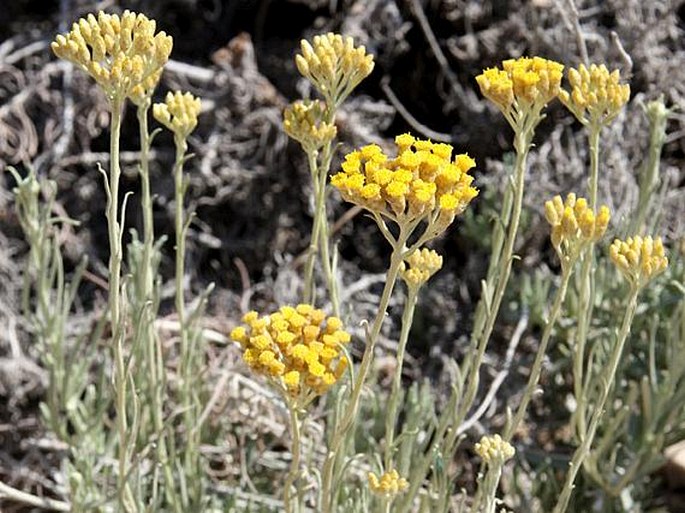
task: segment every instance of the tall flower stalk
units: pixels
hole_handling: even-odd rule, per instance
[[[452,157],[453,149],[451,145],[416,139],[408,133],[396,137],[397,156],[391,159],[376,145],[368,145],[347,155],[342,165],[342,171],[333,176],[331,182],[346,200],[358,205],[371,213],[383,235],[392,247],[390,262],[376,317],[367,332],[365,350],[339,422],[333,427],[322,475],[320,510],[326,513],[334,512],[344,459],[341,448],[356,425],[361,391],[372,365],[376,344],[382,328],[391,296],[405,259],[423,245],[443,232],[479,193],[472,185],[473,177],[468,173],[476,164],[466,153]],[[387,224],[395,225],[395,235]]]
[[[201,488],[201,470],[199,456],[199,431],[196,425],[200,414],[199,410],[200,406],[194,399],[195,395],[194,391],[202,351],[192,343],[191,328],[186,312],[184,292],[185,264],[185,242],[189,221],[184,211],[184,199],[188,183],[183,171],[184,164],[188,158],[188,138],[197,125],[201,107],[201,100],[188,93],[177,92],[168,92],[164,103],[158,103],[153,106],[153,114],[156,119],[173,133],[176,152],[173,171],[175,198],[175,303],[178,318],[180,338],[180,394],[186,438],[183,453],[184,472],[188,485],[194,485],[187,493],[191,497],[186,501],[197,506],[201,500],[203,492]]]
[[[51,47],[57,56],[71,62],[94,78],[107,97],[111,117],[109,174],[105,178],[107,201],[106,213],[110,249],[109,268],[109,311],[112,330],[112,343],[115,371],[116,419],[119,442],[118,487],[119,506],[126,512],[138,512],[139,506],[127,481],[136,433],[129,433],[127,385],[129,370],[126,363],[124,350],[125,320],[121,314],[121,279],[123,216],[119,212],[119,184],[120,178],[119,145],[122,113],[127,99],[133,91],[161,69],[168,59],[172,46],[172,39],[163,32],[155,34],[156,24],[143,15],[125,11],[122,16],[99,13],[97,18],[91,14],[75,23],[67,34],[57,36]]]
[[[617,269],[629,283],[630,289],[628,302],[618,334],[607,361],[603,365],[599,375],[599,396],[592,406],[592,413],[586,429],[580,436],[581,443],[574,453],[561,493],[552,513],[565,513],[573,491],[575,479],[590,451],[609,396],[630,330],[631,324],[637,308],[638,295],[647,284],[666,269],[668,262],[661,239],[657,238],[635,236],[623,241],[616,239],[610,248],[610,256]],[[587,408],[587,398],[578,407]]]
[[[582,64],[577,69],[569,68],[568,77],[571,88],[570,92],[563,89],[559,95],[560,100],[587,129],[590,158],[590,173],[588,183],[589,206],[594,212],[597,207],[600,152],[600,138],[602,129],[610,124],[619,114],[630,98],[630,85],[620,83],[620,74],[618,70],[610,71],[603,65],[592,64],[589,68]],[[587,391],[583,384],[588,382],[585,376],[585,353],[594,304],[595,276],[595,261],[594,250],[592,246],[582,258],[582,267],[580,277],[578,328],[573,352],[574,390],[576,401],[580,400]],[[582,442],[582,435],[586,430],[585,412],[579,407],[574,414],[574,422],[577,436]]]
[[[330,237],[326,205],[328,176],[333,156],[333,143],[336,135],[335,118],[338,108],[364,78],[372,72],[374,66],[373,57],[366,53],[364,46],[355,47],[352,38],[330,33],[313,37],[312,43],[302,39],[301,54],[296,55],[296,64],[299,72],[308,79],[323,98],[323,102],[306,100],[294,102],[284,113],[284,127],[287,134],[300,143],[306,154],[313,188],[314,217],[304,274],[303,302],[314,303],[316,286],[314,275],[317,259],[321,262],[331,303],[335,314],[340,315],[337,278],[330,249]]]

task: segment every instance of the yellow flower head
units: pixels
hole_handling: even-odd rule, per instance
[[[575,116],[583,124],[595,123],[601,126],[609,124],[617,115],[630,98],[630,85],[620,83],[620,70],[609,71],[605,65],[599,65],[591,64],[589,70],[582,64],[577,69],[569,68],[568,77],[571,87],[571,92],[562,90],[559,95],[560,100]]]
[[[334,139],[337,133],[336,126],[332,123],[325,122],[324,118],[326,107],[324,103],[318,100],[311,101],[307,100],[294,102],[284,110],[284,128],[287,134],[292,138],[298,141],[306,152],[315,151],[321,148],[326,144]]]
[[[313,397],[324,393],[341,378],[348,364],[342,349],[351,339],[349,333],[343,329],[342,323],[338,317],[326,317],[323,311],[307,304],[300,304],[295,307],[289,306],[281,307],[277,312],[261,317],[255,312],[250,312],[244,316],[243,321],[246,325],[237,327],[231,332],[231,338],[243,347],[243,359],[256,373],[269,377],[276,383],[280,390],[299,400],[304,404]]]
[[[408,481],[404,478],[400,477],[399,473],[393,469],[393,470],[386,472],[379,476],[372,472],[368,472],[368,481],[371,491],[376,495],[387,498],[392,498],[406,490],[409,485]]]
[[[664,271],[668,265],[668,260],[665,254],[661,237],[654,239],[650,236],[645,237],[635,236],[623,241],[616,239],[610,247],[610,257],[618,269],[633,286],[641,287],[645,285],[652,279]]]
[[[201,109],[201,100],[195,97],[189,92],[183,93],[177,91],[167,93],[164,103],[158,103],[153,105],[153,114],[156,120],[163,124],[164,126],[174,133],[175,137],[185,140],[197,125],[198,119]]]
[[[355,47],[352,37],[344,37],[338,34],[328,33],[315,36],[311,44],[305,40],[301,40],[301,54],[296,55],[296,64],[299,71],[305,78],[309,79],[314,86],[322,95],[331,108],[337,107],[365,77],[371,73],[374,67],[373,55],[367,54],[364,46]]]
[[[407,269],[405,264],[401,272],[402,279],[406,282],[408,286],[418,288],[427,282],[436,272],[442,268],[443,258],[436,251],[423,248],[414,252],[404,259],[409,266]]]
[[[333,176],[330,183],[340,191],[344,199],[390,219],[400,224],[426,219],[442,231],[451,223],[456,215],[461,214],[478,192],[471,184],[474,178],[468,173],[475,165],[475,161],[466,154],[452,156],[453,149],[451,145],[415,139],[407,133],[396,137],[398,155],[391,159],[377,145],[368,145],[346,155],[341,171]]]
[[[545,216],[551,227],[551,237],[552,243],[564,263],[566,259],[572,259],[578,256],[583,249],[590,243],[598,241],[605,234],[610,218],[610,209],[606,206],[602,206],[597,214],[590,208],[585,198],[576,198],[575,193],[569,193],[565,201],[558,195],[545,203]]]
[[[502,68],[489,68],[475,78],[483,95],[492,101],[506,114],[510,113],[512,108],[519,110],[527,110],[533,108],[539,110],[559,94],[563,70],[563,65],[557,62],[537,57],[523,57],[516,59],[510,59],[502,62]]]
[[[475,444],[474,449],[484,462],[489,465],[496,464],[501,465],[505,462],[513,457],[515,453],[514,447],[508,442],[504,440],[497,433],[493,436],[483,436],[480,441],[481,442]]]
[[[162,31],[155,34],[156,22],[141,14],[126,11],[121,15],[99,12],[97,17],[91,14],[73,24],[71,32],[57,36],[51,47],[53,51],[58,57],[72,62],[92,76],[103,89],[110,100],[118,99],[122,101],[131,94],[151,76],[160,71],[168,60],[172,47],[172,38]]]

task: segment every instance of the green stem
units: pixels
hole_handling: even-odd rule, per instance
[[[591,246],[582,258],[582,265],[580,279],[577,339],[573,350],[574,393],[577,404],[581,404],[583,394],[585,350],[587,342],[592,315],[594,291],[594,246]],[[595,212],[597,206],[599,159],[599,139],[601,131],[601,125],[593,122],[589,127],[590,173],[588,188],[590,207]],[[584,408],[576,408],[573,423],[576,427],[576,433],[579,438],[586,430],[586,420]]]
[[[175,482],[167,444],[167,437],[164,425],[164,408],[163,395],[165,387],[165,367],[159,339],[154,326],[156,312],[152,310],[154,299],[154,281],[152,273],[152,260],[154,241],[154,227],[149,165],[150,137],[148,125],[148,117],[151,100],[149,99],[137,107],[137,113],[141,146],[140,167],[141,191],[141,207],[143,215],[143,253],[139,271],[139,288],[143,295],[142,307],[146,309],[142,330],[147,330],[143,336],[145,364],[141,367],[149,370],[149,388],[151,403],[151,415],[154,429],[158,437],[157,446],[157,462],[163,469],[165,481],[164,493],[168,504],[172,506],[176,513],[182,513],[182,505],[176,494]]]
[[[540,344],[533,364],[525,391],[512,422],[506,426],[503,436],[503,439],[508,442],[511,440],[526,412],[529,403],[538,384],[540,377],[545,354],[550,340],[553,329],[558,319],[567,291],[568,284],[573,271],[574,260],[567,265],[563,266],[561,283],[556,292],[555,298],[547,321],[545,326]]]
[[[602,386],[598,400],[594,407],[587,432],[583,434],[581,445],[577,448],[571,461],[562,492],[552,513],[565,513],[574,487],[575,478],[590,450],[595,434],[604,411],[605,405],[610,392],[630,329],[631,324],[637,307],[637,301],[639,290],[638,286],[632,286],[629,301],[623,319],[616,343],[605,368],[601,370],[600,378]]]
[[[129,463],[127,406],[127,374],[123,346],[125,329],[120,317],[120,281],[122,254],[118,207],[120,171],[119,146],[122,114],[124,101],[116,98],[111,101],[110,166],[106,212],[110,247],[109,270],[109,306],[111,327],[113,335],[113,350],[115,369],[116,411],[116,420],[119,446],[118,451],[118,498],[120,507],[127,512],[138,511],[127,479]]]
[[[470,365],[470,370],[467,380],[467,386],[465,395],[460,405],[457,416],[459,423],[463,420],[468,412],[476,396],[479,379],[479,371],[501,304],[510,274],[513,261],[513,252],[521,216],[523,202],[524,182],[527,158],[533,134],[533,128],[522,128],[516,132],[514,145],[517,153],[515,166],[513,187],[514,197],[510,222],[508,226],[497,275],[497,282],[490,307],[486,313],[486,320],[482,331],[476,339],[476,351],[475,358]]]
[[[287,400],[287,405],[289,412],[292,441],[291,453],[292,457],[289,473],[286,478],[284,490],[284,504],[286,513],[292,513],[301,511],[299,503],[293,508],[292,490],[296,485],[300,470],[301,450],[301,426],[296,407],[291,401]],[[299,493],[295,495],[299,498]]]
[[[349,400],[345,408],[339,424],[335,426],[332,438],[324,464],[322,475],[321,495],[322,499],[321,512],[326,513],[331,513],[334,504],[333,489],[333,472],[338,454],[346,435],[356,423],[361,391],[373,361],[375,346],[383,324],[389,303],[399,272],[404,256],[404,247],[407,236],[404,229],[400,226],[400,234],[393,248],[390,265],[386,276],[386,280],[379,305],[377,314],[367,338],[364,354],[351,393]]]
[[[402,318],[401,330],[396,358],[396,365],[386,417],[385,434],[385,470],[388,471],[393,468],[392,462],[394,451],[394,439],[401,388],[401,381],[404,358],[410,330],[413,320],[418,293],[418,288],[409,286]]]

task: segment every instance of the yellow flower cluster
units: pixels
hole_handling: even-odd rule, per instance
[[[607,229],[610,218],[610,209],[606,206],[602,206],[597,214],[589,207],[586,198],[576,198],[575,193],[568,193],[565,203],[559,194],[545,204],[545,216],[552,228],[551,235],[552,243],[561,258],[577,256],[582,249],[589,243],[595,242],[603,236]]]
[[[178,91],[167,93],[164,103],[158,103],[153,105],[153,114],[156,119],[174,133],[177,138],[185,140],[197,125],[198,119],[201,108],[201,100],[195,97],[189,92],[183,93]]]
[[[404,260],[409,265],[408,269],[403,263],[403,268],[401,272],[401,277],[407,284],[410,287],[418,288],[427,282],[436,272],[442,268],[443,258],[436,251],[425,248],[415,251]]]
[[[609,71],[605,65],[598,65],[592,64],[588,70],[582,63],[577,69],[571,68],[568,72],[568,77],[571,87],[571,93],[563,90],[559,93],[559,99],[576,117],[579,121],[585,124],[593,123],[601,125],[606,125],[617,116],[623,106],[628,102],[630,95],[630,85],[620,83],[620,70]]]
[[[483,436],[478,444],[477,442],[474,447],[475,451],[487,465],[494,464],[502,464],[513,457],[515,453],[514,447],[508,442],[502,439],[498,433],[493,436]]]
[[[557,62],[538,57],[529,58],[521,57],[522,58],[505,60],[502,64],[502,68],[489,68],[475,78],[483,95],[495,103],[503,112],[508,113],[512,107],[523,109],[536,105],[540,108],[549,102],[559,94],[561,81],[563,73],[563,65]]]
[[[332,123],[328,123],[324,121],[326,107],[324,103],[318,100],[311,101],[306,100],[302,101],[296,101],[284,110],[284,128],[287,134],[292,138],[298,141],[306,152],[316,151],[335,138],[337,131],[336,126]]]
[[[74,23],[71,31],[57,36],[51,47],[53,51],[58,57],[72,62],[92,76],[111,100],[116,99],[122,101],[151,76],[160,71],[168,60],[172,47],[172,38],[163,32],[155,34],[156,22],[141,14],[126,11],[121,15],[99,12],[97,18],[92,14]]]
[[[645,237],[635,236],[623,241],[616,239],[610,247],[610,257],[621,273],[634,285],[640,287],[644,285],[667,268],[668,260],[664,251],[663,243],[660,237],[654,239],[650,236]]]
[[[407,133],[396,137],[397,157],[390,160],[377,145],[368,145],[346,155],[341,171],[333,176],[331,182],[341,193],[346,200],[387,217],[401,224],[425,218],[432,215],[443,230],[450,224],[456,215],[462,212],[478,192],[471,184],[474,178],[467,172],[475,166],[475,161],[466,154],[460,154],[451,159],[453,146],[442,143],[433,143],[427,140],[418,140]]]
[[[401,477],[395,469],[384,473],[379,478],[375,473],[371,472],[368,473],[368,478],[369,486],[372,492],[377,495],[388,498],[391,498],[404,491],[408,488],[409,484],[407,480]]]
[[[338,34],[329,33],[315,36],[312,44],[305,40],[301,40],[301,54],[296,55],[296,64],[299,71],[304,77],[308,79],[323,96],[330,107],[335,108],[342,102],[361,81],[371,73],[374,67],[373,55],[367,54],[364,46],[355,47],[352,37],[344,37]]]
[[[300,304],[295,307],[287,306],[281,307],[277,312],[260,317],[257,312],[251,311],[244,316],[243,320],[246,325],[235,328],[231,333],[231,338],[240,344],[243,350],[243,359],[253,370],[274,380],[282,391],[305,402],[313,396],[325,393],[343,374],[348,364],[348,360],[341,351],[342,347],[348,343],[351,337],[343,328],[341,320],[336,317],[326,317],[323,311],[307,304]]]

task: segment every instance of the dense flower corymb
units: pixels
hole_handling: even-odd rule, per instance
[[[296,64],[299,71],[303,76],[309,79],[326,100],[331,108],[338,106],[364,78],[370,74],[374,67],[373,55],[367,54],[364,46],[355,47],[352,37],[345,37],[338,34],[328,33],[323,35],[318,35],[313,38],[312,44],[305,40],[301,41],[301,54],[296,55]]]
[[[156,119],[171,131],[172,131],[177,138],[184,139],[192,132],[197,125],[199,115],[201,110],[201,99],[194,97],[190,92],[182,93],[177,91],[173,93],[168,92],[164,103],[158,103],[153,106],[153,114]]]
[[[299,142],[307,152],[316,151],[335,138],[337,131],[336,127],[333,123],[329,123],[324,120],[325,116],[326,107],[324,103],[318,100],[311,101],[307,100],[294,102],[284,110],[284,129],[289,136]]]
[[[610,209],[606,206],[602,206],[596,215],[589,206],[585,198],[576,198],[575,193],[569,193],[565,201],[558,195],[545,203],[545,215],[552,228],[551,235],[552,243],[561,258],[576,255],[589,243],[598,241],[605,234],[610,218]]]
[[[452,159],[452,146],[442,143],[433,143],[427,140],[418,140],[407,133],[396,137],[397,156],[391,159],[376,145],[368,145],[346,155],[341,171],[332,177],[331,184],[338,189],[346,200],[393,220],[400,224],[408,223],[429,217],[443,229],[449,225],[457,214],[461,214],[478,192],[471,184],[474,178],[467,173],[475,166],[475,161],[466,154],[459,154]]]
[[[371,471],[367,474],[370,489],[375,494],[387,498],[391,498],[407,489],[409,484],[407,480],[399,475],[398,471],[393,469],[393,470],[383,473],[380,477]]]
[[[155,34],[156,22],[141,14],[126,11],[121,15],[99,12],[97,18],[92,14],[74,23],[71,32],[57,36],[51,47],[56,56],[72,62],[92,76],[105,92],[108,98],[122,101],[149,78],[160,70],[168,60],[172,47],[172,38],[163,32]]]
[[[436,251],[423,248],[419,250],[416,250],[410,255],[405,258],[405,263],[400,273],[402,278],[409,287],[419,287],[426,283],[434,274],[442,268],[443,258]],[[406,264],[409,265],[408,269]]]
[[[571,93],[562,90],[559,95],[559,99],[576,117],[580,121],[585,124],[591,123],[605,125],[615,118],[630,98],[630,85],[620,83],[620,72],[616,70],[610,72],[605,65],[599,65],[591,64],[589,69],[582,64],[577,69],[571,68],[568,72],[568,76],[571,87]]]
[[[557,62],[538,57],[520,57],[522,58],[505,60],[502,64],[502,68],[489,68],[475,78],[483,95],[492,101],[506,114],[514,107],[520,110],[536,105],[540,108],[552,100],[559,94],[561,81],[563,73],[563,65]]]
[[[341,350],[350,340],[350,334],[345,331],[339,318],[326,316],[323,311],[304,303],[295,307],[287,306],[281,307],[277,312],[261,317],[254,311],[247,313],[242,320],[247,325],[235,328],[231,333],[231,338],[243,347],[243,359],[253,370],[274,380],[282,391],[306,404],[313,396],[325,393],[343,374],[348,364],[347,359]]]
[[[633,236],[624,241],[616,239],[610,247],[610,257],[620,272],[634,285],[639,287],[643,286],[666,269],[669,261],[665,255],[663,243],[660,237],[654,239],[650,236],[645,237]]]
[[[502,439],[500,435],[496,434],[493,436],[483,436],[480,441],[481,442],[475,444],[474,449],[484,462],[489,465],[496,464],[502,464],[513,457],[515,453],[514,447],[508,442]]]

